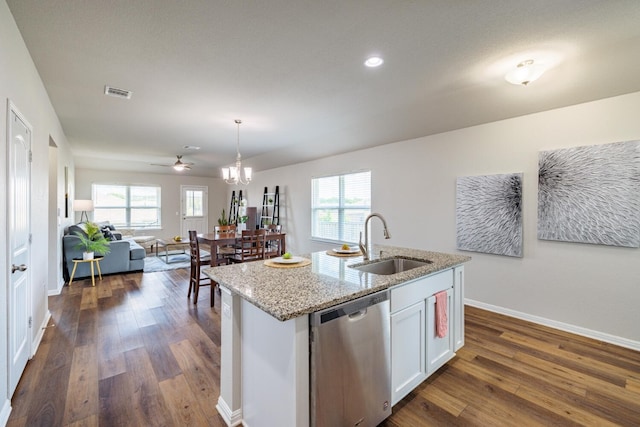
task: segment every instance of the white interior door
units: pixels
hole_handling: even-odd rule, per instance
[[[207,210],[208,202],[208,186],[181,186],[181,236],[188,237],[188,230],[196,230],[200,233],[208,232],[208,214]]]
[[[10,395],[13,394],[31,353],[31,345],[29,320],[31,315],[30,256],[30,181],[31,139],[32,131],[30,125],[22,118],[13,105],[9,103],[9,127],[10,140],[8,150],[8,209],[9,231],[8,239],[11,268],[9,292],[8,298],[9,302],[9,377]]]

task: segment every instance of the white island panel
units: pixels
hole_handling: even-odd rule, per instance
[[[309,371],[308,340],[309,328],[307,315],[299,317],[283,322],[266,313],[245,300],[241,301],[242,318],[241,337],[242,359],[242,412],[245,425],[253,427],[267,427],[278,426],[305,427],[309,425]]]

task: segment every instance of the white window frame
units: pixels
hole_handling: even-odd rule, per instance
[[[119,224],[112,221],[113,224],[121,228],[142,229],[162,229],[162,209],[161,196],[162,190],[161,186],[155,185],[133,184],[111,183],[94,183],[92,186],[92,198],[94,201],[94,210],[99,209],[125,209],[126,224]],[[112,186],[125,187],[125,198],[126,202],[125,206],[101,206],[96,204],[97,199],[96,195],[98,186]],[[131,188],[153,188],[157,190],[157,206],[131,206]],[[158,222],[153,224],[143,225],[138,224],[134,225],[131,224],[131,209],[153,209],[157,210],[157,214]]]
[[[363,211],[362,224],[358,223],[359,229],[363,230],[364,225],[364,221],[367,215],[371,213],[371,170],[365,171],[360,171],[312,178],[311,183],[311,240],[315,241],[331,243],[349,243],[353,244],[357,243],[357,238],[353,239],[345,237],[345,225],[354,223],[347,223],[346,220],[348,211]],[[369,174],[369,191],[368,204],[356,205],[346,205],[345,200],[346,189],[345,177],[357,174]],[[338,201],[336,205],[319,204],[317,197],[317,185],[320,185],[320,180],[330,178],[337,178],[339,179],[338,190]],[[329,209],[338,210],[338,238],[336,239],[323,235],[316,225],[319,225],[316,216],[321,211],[325,211]]]

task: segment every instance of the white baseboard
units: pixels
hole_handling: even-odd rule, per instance
[[[38,348],[41,342],[48,323],[51,318],[51,314],[48,309],[44,318],[43,322],[38,330],[36,335],[32,343],[32,353],[30,357],[31,359],[35,355]]]
[[[581,327],[521,312],[469,299],[465,299],[465,304],[490,311],[539,324],[556,329],[590,338],[638,351],[640,351],[640,342]]]
[[[64,280],[60,280],[57,285],[57,288],[53,290],[49,290],[48,292],[48,296],[53,296],[60,295],[65,284]]]
[[[216,408],[219,413],[224,420],[228,427],[233,427],[242,424],[242,411],[241,409],[234,412],[231,411],[230,407],[226,403],[222,397],[220,396],[217,403]]]
[[[0,426],[6,426],[8,422],[9,416],[11,412],[11,401],[8,399],[6,399],[0,411]]]

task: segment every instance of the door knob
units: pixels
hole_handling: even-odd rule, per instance
[[[23,272],[23,271],[27,270],[27,266],[24,264],[19,265],[21,266],[17,266],[14,264],[12,264],[12,274],[16,272],[14,271],[19,271]]]

